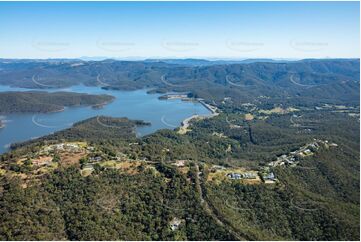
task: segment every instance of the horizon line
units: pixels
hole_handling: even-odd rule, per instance
[[[348,59],[360,59],[360,57],[321,57],[317,58],[313,57],[299,58],[277,57],[248,57],[250,58],[244,57],[239,58],[229,57],[199,57],[195,56],[183,57],[117,57],[95,56],[82,56],[80,57],[50,57],[46,58],[26,57],[0,57],[0,60],[6,60],[4,59],[15,60],[72,60],[93,61],[98,60],[96,61],[110,60],[123,61],[121,60],[128,61],[142,61],[151,60],[155,61],[160,60],[158,61],[165,60],[195,60],[216,61],[233,61],[256,60],[263,60],[286,61],[312,60],[317,60]]]

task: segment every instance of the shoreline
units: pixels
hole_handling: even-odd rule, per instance
[[[163,100],[175,100],[179,99],[182,101],[192,101],[197,102],[201,104],[213,114],[216,114],[217,112],[217,107],[211,106],[213,105],[208,104],[201,98],[191,98],[186,95],[188,94],[182,93],[174,93],[170,94],[166,94],[159,97],[158,98],[158,99]]]
[[[199,103],[203,105],[205,108],[211,112],[211,114],[201,115],[195,114],[197,115],[193,115],[185,119],[181,122],[181,125],[178,132],[180,134],[184,134],[188,132],[189,131],[190,121],[194,119],[200,119],[200,120],[214,117],[219,115],[219,111],[218,113],[217,110],[218,108],[206,103],[205,103],[203,99],[196,99]]]
[[[113,98],[110,100],[102,102],[104,103],[95,104],[91,106],[93,109],[100,109],[114,101],[116,98],[112,96]]]
[[[47,113],[54,113],[66,111],[65,110],[66,107],[64,105],[61,109],[57,110],[50,111],[48,112],[44,112]]]
[[[189,132],[188,128],[190,125],[190,121],[194,119],[202,119],[211,118],[216,116],[219,115],[218,108],[209,104],[208,104],[201,98],[191,98],[185,93],[169,93],[171,94],[166,94],[159,97],[158,98],[158,99],[163,100],[175,100],[179,99],[182,101],[186,101],[197,102],[199,103],[209,111],[211,112],[210,114],[200,115],[196,114],[186,118],[182,121],[180,126],[178,127],[179,129],[178,133],[183,134],[185,134],[188,130]]]
[[[217,112],[218,108],[209,104],[208,104],[203,100],[205,99],[198,99],[197,101],[203,105],[204,107],[210,111],[211,111],[211,115],[218,115],[219,113]]]

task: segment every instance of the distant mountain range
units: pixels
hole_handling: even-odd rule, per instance
[[[144,61],[149,62],[162,62],[170,64],[186,65],[193,66],[205,66],[214,65],[235,64],[242,64],[260,62],[269,62],[273,63],[280,62],[288,62],[287,60],[283,60],[265,59],[254,59],[234,60],[214,60],[198,59],[194,59],[190,58],[188,59],[147,59]]]
[[[27,58],[19,59],[14,59],[0,58],[0,62],[63,62],[86,61],[103,61],[107,60],[120,61],[133,61],[156,62],[162,62],[170,64],[186,65],[197,66],[209,65],[230,64],[244,63],[265,62],[281,62],[298,61],[294,59],[279,59],[263,58],[241,59],[215,59],[185,58],[144,58],[140,57],[128,58],[112,58],[103,56],[95,57],[89,57],[83,56],[85,57],[73,58],[60,58],[38,59],[25,59]]]
[[[273,98],[272,102],[299,102],[312,104],[316,102],[335,103],[359,103],[359,97],[360,63],[359,59],[311,59],[295,61],[284,61],[264,59],[254,59],[238,61],[212,61],[197,59],[174,59],[135,61],[121,61],[109,59],[101,61],[90,61],[62,59],[44,60],[11,60],[1,59],[0,64],[0,84],[31,88],[37,88],[66,87],[80,84],[94,86],[100,86],[107,89],[120,89],[125,90],[148,89],[152,92],[164,93],[172,91],[179,92],[190,92],[195,96],[219,102],[226,97],[231,97],[235,103],[246,102],[262,96]]]
[[[198,59],[127,61],[111,60],[93,61],[57,59],[53,60],[0,60],[0,84],[41,89],[47,89],[81,84],[109,89],[135,90],[143,88],[156,93],[184,92],[217,108],[218,115],[207,118],[193,118],[185,131],[165,129],[140,137],[136,136],[136,127],[150,124],[144,121],[102,116],[93,117],[76,123],[70,128],[10,146],[12,150],[0,156],[0,240],[140,240],[173,241],[177,240],[226,241],[245,240],[268,241],[360,241],[360,125],[359,121],[360,75],[360,61],[356,59],[282,61],[264,60],[249,60],[237,62],[197,60]],[[0,92],[0,112],[55,112],[64,106],[81,105],[94,105],[112,100],[112,96],[59,92],[32,91],[28,92]],[[147,115],[152,115],[152,107]]]

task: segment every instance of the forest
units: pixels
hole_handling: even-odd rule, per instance
[[[359,98],[360,63],[359,59],[308,59],[296,61],[275,61],[265,60],[237,62],[211,62],[206,65],[201,65],[202,61],[185,60],[174,63],[167,61],[120,61],[109,59],[101,61],[63,60],[46,61],[32,60],[0,60],[0,84],[21,87],[41,89],[45,87],[67,87],[80,84],[91,86],[99,86],[105,89],[113,89],[128,90],[147,89],[151,92],[164,93],[173,91],[182,92],[190,92],[196,97],[204,98],[209,101],[213,101],[220,105],[224,97],[231,97],[236,107],[245,102],[254,101],[254,97],[266,96],[269,102],[275,104],[284,102],[301,104],[311,106],[317,103],[328,103],[357,105]]]
[[[0,240],[7,240],[360,240],[360,187],[359,60],[306,60],[286,63],[272,62],[213,64],[209,63],[199,66],[195,60],[190,60],[191,64],[147,61],[141,62],[125,62],[110,60],[84,63],[76,72],[69,65],[79,59],[51,65],[41,62],[9,62],[0,66],[9,73],[14,69],[21,69],[1,81],[8,82],[23,76],[30,78],[39,66],[48,71],[50,83],[66,72],[70,76],[62,85],[74,85],[80,80],[93,86],[100,72],[103,76],[103,88],[131,89],[146,88],[151,92],[188,91],[192,97],[201,98],[217,108],[218,115],[192,121],[188,132],[180,133],[179,128],[161,130],[142,137],[136,135],[136,127],[150,124],[144,121],[100,116],[81,121],[69,128],[49,135],[13,145],[11,150],[0,157]],[[250,182],[240,179],[228,179],[227,173],[219,179],[214,175],[218,170],[251,171],[260,176],[266,169],[277,177],[272,183],[266,183],[264,178]],[[296,165],[269,166],[271,162],[298,150],[316,139],[325,142],[323,146],[309,152],[313,155],[298,156]],[[63,147],[68,142],[79,142],[75,151],[50,151],[51,145]],[[66,105],[85,102],[76,97]],[[16,81],[13,85],[26,86],[29,82]],[[308,86],[299,86],[293,82]]]
[[[303,122],[314,124],[313,133],[297,133],[302,128],[286,126],[289,115],[271,115],[270,119],[246,121],[234,114],[223,114],[214,118],[194,123],[190,132],[182,136],[174,130],[162,130],[142,138],[128,135],[135,124],[144,125],[141,121],[114,120],[103,116],[99,125],[95,118],[78,123],[72,128],[21,145],[9,153],[2,156],[3,162],[8,163],[20,155],[36,151],[41,145],[68,140],[87,140],[94,146],[115,154],[121,152],[136,160],[146,160],[158,163],[153,170],[146,165],[139,166],[136,173],[129,174],[96,166],[91,176],[84,177],[80,175],[77,166],[61,167],[24,189],[16,176],[2,175],[1,216],[7,218],[1,222],[0,233],[1,239],[59,239],[82,240],[96,239],[121,240],[232,240],[242,238],[254,240],[357,240],[359,236],[359,129],[358,122],[344,114],[330,113],[305,112]],[[256,168],[279,155],[292,150],[316,136],[331,140],[340,146],[335,150],[321,150],[316,156],[304,159],[299,168],[276,167],[274,171],[280,181],[274,185],[248,185],[238,181],[217,184],[207,181],[210,164]],[[169,163],[179,159],[190,160],[189,171],[184,174]],[[176,217],[183,221],[181,227],[175,232],[169,229],[169,221]],[[229,132],[229,123],[225,121],[225,115],[234,124],[238,124],[242,127]],[[199,182],[204,197],[209,207],[204,207],[197,186]],[[213,132],[223,132],[226,138],[215,137]],[[252,127],[254,141],[250,140],[248,125]],[[198,178],[196,168],[198,164],[203,174]],[[221,218],[224,225],[220,226],[213,216]],[[110,125],[121,125],[121,129],[114,128]],[[230,144],[232,152],[225,152]],[[337,123],[336,127],[329,129]]]

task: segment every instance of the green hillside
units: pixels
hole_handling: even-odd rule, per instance
[[[75,106],[82,106],[80,105],[89,106],[93,106],[102,105],[112,101],[114,97],[107,95],[94,95],[77,93],[65,92],[56,92],[52,93],[32,91],[33,92],[0,92],[0,114],[13,113],[24,113],[24,112],[41,113],[62,111],[64,107]]]

